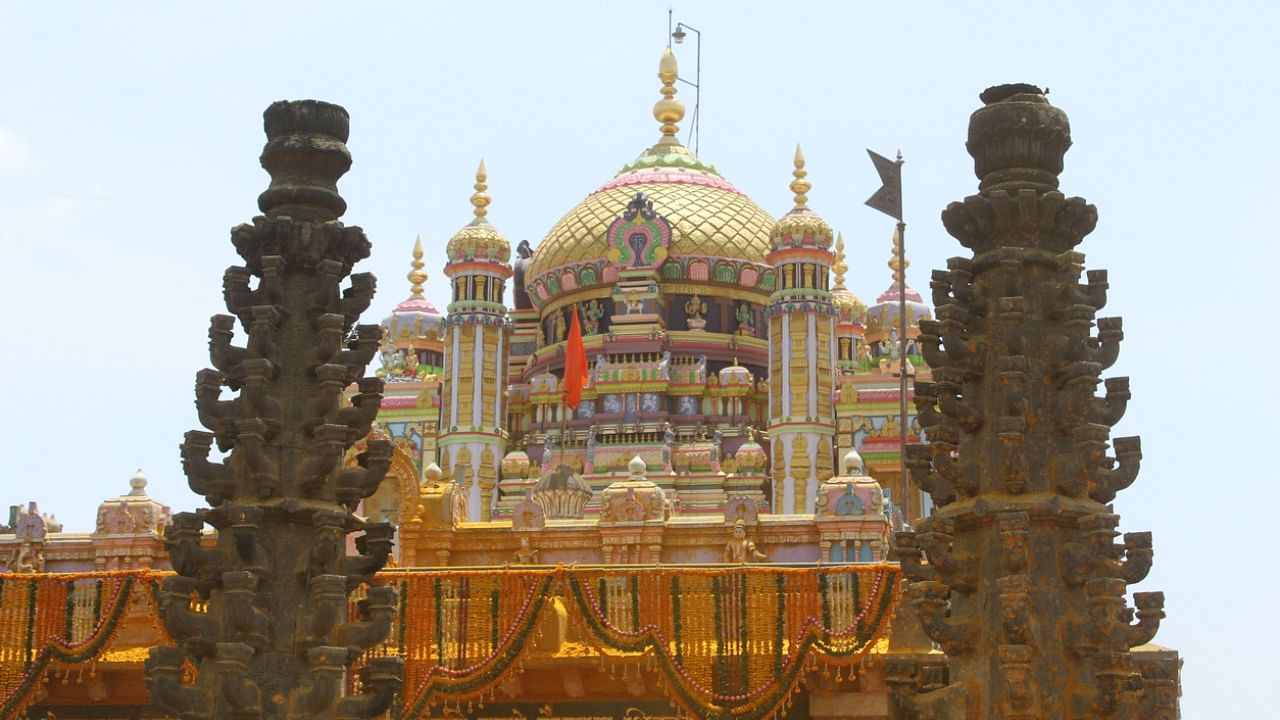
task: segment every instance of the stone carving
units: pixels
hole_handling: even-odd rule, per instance
[[[361,671],[358,693],[347,693],[347,667],[388,636],[397,602],[395,588],[371,586],[354,619],[347,618],[348,592],[372,579],[390,555],[393,529],[388,523],[364,523],[352,514],[362,499],[374,493],[389,467],[392,447],[387,440],[370,440],[354,468],[342,469],[345,452],[368,433],[381,400],[382,380],[360,377],[380,344],[380,326],[355,324],[373,296],[373,277],[356,274],[346,292],[339,285],[371,247],[362,230],[338,222],[346,207],[335,182],[349,167],[347,111],[316,101],[274,103],[263,115],[268,141],[260,159],[272,182],[258,200],[264,215],[232,230],[232,241],[245,263],[224,274],[224,297],[229,314],[213,317],[209,337],[212,368],[197,374],[197,415],[205,429],[188,432],[180,452],[191,489],[207,499],[211,507],[175,515],[165,534],[176,575],[163,579],[158,599],[162,620],[178,647],[154,647],[144,666],[153,704],[164,715],[186,718],[370,718],[386,712],[401,685],[401,659],[373,657]],[[207,523],[219,531],[215,547],[202,546],[200,529]],[[343,388],[355,382],[358,390],[349,408],[341,404]],[[225,464],[207,458],[214,441],[229,457]],[[347,534],[360,530],[354,557],[345,554]],[[236,321],[248,333],[243,347],[231,343]],[[187,661],[198,669],[198,683],[183,683]],[[193,594],[208,605],[205,613],[191,610]],[[240,394],[229,401],[219,398],[223,387]]]
[[[583,330],[586,335],[598,334],[601,331],[600,322],[605,312],[603,307],[599,301],[592,299],[583,306],[583,310],[584,326]]]
[[[1120,718],[1153,717],[1156,706],[1168,710],[1166,672],[1140,667],[1130,649],[1151,640],[1164,614],[1162,593],[1135,593],[1136,614],[1124,603],[1127,585],[1143,579],[1151,560],[1150,534],[1135,532],[1116,544],[1118,518],[1107,504],[1135,479],[1141,454],[1138,438],[1114,438],[1112,458],[1107,456],[1110,427],[1120,419],[1130,395],[1126,379],[1107,380],[1103,397],[1094,396],[1102,372],[1115,361],[1122,334],[1119,318],[1094,318],[1106,301],[1106,272],[1090,271],[1081,283],[1084,257],[1074,249],[1096,224],[1095,207],[1057,191],[1063,156],[1070,144],[1068,118],[1031,85],[1006,85],[987,90],[971,120],[968,145],[980,181],[979,193],[946,208],[943,224],[974,256],[949,260],[947,271],[934,271],[931,286],[939,320],[920,321],[919,350],[933,371],[933,382],[917,384],[918,419],[930,443],[906,448],[910,479],[933,498],[936,510],[909,532],[898,533],[894,555],[912,582],[907,594],[925,632],[947,653],[949,681],[925,681],[914,660],[893,660],[885,669],[900,718]],[[888,355],[913,350],[888,348]]]
[[[735,319],[737,323],[736,334],[750,336],[755,334],[754,317],[754,313],[750,304],[745,302],[739,302],[735,314]]]
[[[629,475],[627,480],[613,482],[603,491],[599,524],[604,525],[620,523],[639,523],[649,521],[664,521],[670,516],[671,509],[665,491],[646,477],[647,463],[637,455],[628,463]]]
[[[530,493],[532,500],[540,506],[546,519],[582,519],[585,506],[592,496],[592,491],[586,482],[571,466],[564,464],[557,464],[543,475]]]
[[[684,307],[688,326],[690,330],[698,331],[705,330],[706,322],[704,316],[708,309],[707,304],[698,294],[694,294],[686,303]]]
[[[731,529],[731,538],[725,548],[725,563],[744,564],[751,562],[767,560],[767,555],[757,549],[755,542],[747,538],[746,523],[742,520],[736,520]]]
[[[531,497],[525,497],[514,508],[512,514],[512,530],[539,530],[545,528],[545,515],[542,506]]]
[[[538,549],[531,547],[530,540],[528,535],[521,535],[519,548],[514,553],[515,564],[526,565],[535,564],[538,553]]]

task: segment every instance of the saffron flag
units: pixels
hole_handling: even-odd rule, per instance
[[[867,151],[882,181],[882,186],[864,203],[867,205],[894,218],[900,222],[902,221],[901,160],[901,154],[897,162],[890,160],[868,149]]]
[[[588,372],[587,360],[577,312],[575,307],[571,312],[571,322],[566,349],[563,384],[565,405],[572,409],[576,410],[580,403],[582,390],[587,386],[589,377]]]

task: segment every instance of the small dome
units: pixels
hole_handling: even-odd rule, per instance
[[[129,479],[130,490],[127,494],[104,500],[98,507],[95,535],[163,534],[165,526],[171,524],[172,518],[170,508],[148,496],[145,489],[149,480],[139,469]]]
[[[919,293],[909,287],[903,292],[896,282],[877,297],[876,303],[866,310],[866,324],[868,340],[876,341],[899,326],[900,296],[905,293],[907,314],[908,336],[913,337],[918,329],[920,320],[932,318],[931,312]]]
[[[509,262],[511,253],[510,244],[497,229],[490,225],[486,217],[491,198],[487,193],[487,172],[482,160],[476,174],[475,192],[471,197],[475,218],[453,235],[446,247],[446,253],[450,263],[469,262],[478,260],[505,264]]]
[[[432,485],[442,483],[444,474],[440,466],[436,463],[432,462],[424,469],[424,476],[427,483]]]
[[[670,241],[664,274],[684,270],[685,258],[705,258],[709,261],[688,268],[689,280],[741,285],[767,295],[773,289],[765,269],[734,269],[726,260],[765,266],[774,218],[676,139],[677,123],[683,116],[683,106],[675,99],[676,63],[668,49],[660,65],[663,99],[655,106],[654,116],[661,124],[662,138],[632,163],[623,167],[615,177],[587,196],[556,223],[535,250],[523,277],[532,301],[540,306],[563,292],[582,285],[583,272],[597,283],[606,282],[600,267],[611,249],[607,230],[626,210],[638,193],[651,203],[653,212],[670,225]],[[584,269],[590,263],[598,267]]]
[[[505,479],[522,479],[528,476],[531,465],[531,460],[525,451],[521,450],[512,450],[505,455],[501,463],[502,477]]]
[[[734,456],[737,462],[737,474],[761,474],[766,467],[768,458],[763,448],[750,436],[739,448]]]
[[[478,219],[461,228],[448,242],[446,252],[450,262],[466,262],[476,260],[486,260],[502,263],[508,262],[510,258],[510,245],[500,232],[485,220]]]
[[[902,239],[900,229],[895,229],[893,239],[894,250],[888,263],[894,277],[893,284],[876,298],[876,304],[867,309],[865,336],[870,343],[889,337],[889,333],[900,326],[899,315],[901,299],[905,296],[907,328],[908,339],[918,335],[919,322],[923,319],[932,319],[929,307],[925,304],[920,294],[905,284],[905,272],[910,263],[902,255]]]
[[[443,314],[428,300],[423,296],[423,284],[428,277],[424,269],[422,241],[420,237],[415,240],[411,270],[407,275],[411,285],[411,296],[397,305],[389,316],[383,320],[382,325],[386,333],[386,341],[396,348],[417,347],[425,341],[440,345],[443,335]]]
[[[838,233],[836,237],[835,250],[836,260],[831,269],[834,276],[834,283],[831,290],[832,304],[838,309],[840,321],[860,325],[865,322],[866,308],[859,298],[844,285],[845,277],[848,267],[846,260],[842,233]]]
[[[628,464],[629,472],[634,476],[640,475],[641,476],[647,471],[647,465],[645,460],[638,455],[635,455]]]
[[[850,449],[850,451],[843,456],[841,466],[841,474],[845,476],[852,476],[856,475],[860,476],[865,474],[865,464],[863,459],[859,453],[854,449]]]
[[[442,322],[445,316],[428,300],[421,297],[410,297],[396,306],[391,315],[384,319],[382,323],[388,334],[388,339],[392,344],[413,340],[441,340],[443,336]]]
[[[831,247],[833,236],[830,226],[818,215],[807,207],[807,193],[811,188],[811,183],[806,179],[805,160],[801,148],[797,146],[794,161],[793,180],[790,187],[795,195],[795,208],[778,220],[771,233],[770,248],[775,251],[790,247],[800,247],[827,250]]]
[[[742,385],[750,388],[753,383],[753,377],[748,369],[738,364],[737,358],[735,358],[733,364],[725,367],[718,372],[720,386],[731,385]]]
[[[129,496],[141,496],[146,494],[145,489],[148,483],[148,479],[141,469],[139,468],[130,479],[129,483],[131,488]]]

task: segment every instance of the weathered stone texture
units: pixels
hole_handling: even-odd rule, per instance
[[[1063,157],[1071,142],[1067,117],[1032,86],[1008,85],[988,89],[971,119],[968,145],[980,183],[979,193],[945,208],[943,224],[973,255],[949,260],[947,270],[934,272],[931,286],[939,320],[921,322],[923,353],[934,374],[932,383],[917,383],[916,403],[929,443],[908,448],[911,479],[933,497],[935,513],[898,537],[895,553],[913,582],[908,596],[927,635],[948,655],[947,678],[930,677],[909,657],[890,660],[887,670],[899,716],[911,718],[1169,718],[1177,713],[1164,679],[1137,662],[1131,648],[1150,642],[1163,615],[1161,593],[1135,593],[1136,612],[1125,605],[1126,587],[1143,579],[1152,561],[1150,533],[1130,533],[1116,543],[1118,520],[1109,503],[1136,478],[1141,452],[1138,437],[1110,438],[1110,428],[1121,419],[1130,396],[1127,377],[1107,379],[1103,396],[1095,395],[1102,372],[1115,362],[1122,333],[1120,318],[1095,318],[1106,302],[1107,272],[1090,270],[1081,283],[1085,257],[1074,249],[1096,224],[1097,210],[1080,198],[1068,198],[1057,190]]]
[[[232,241],[245,264],[227,269],[223,286],[228,315],[214,315],[210,329],[211,368],[197,373],[196,404],[203,430],[188,431],[180,451],[192,490],[205,496],[211,507],[177,515],[165,536],[177,575],[164,581],[160,599],[165,625],[179,646],[154,648],[146,667],[153,703],[163,712],[179,718],[365,718],[384,713],[401,684],[399,658],[373,658],[359,672],[358,691],[343,698],[345,676],[366,651],[387,637],[397,604],[394,588],[371,587],[359,605],[363,620],[347,621],[349,596],[384,565],[391,548],[392,528],[387,524],[364,523],[352,514],[361,499],[373,493],[388,468],[392,449],[387,441],[371,441],[357,467],[342,470],[345,451],[367,434],[381,400],[382,380],[360,377],[379,345],[379,326],[355,324],[374,294],[373,276],[353,274],[347,290],[339,286],[371,248],[362,230],[338,222],[346,207],[335,186],[352,161],[345,145],[349,121],[345,109],[321,101],[275,102],[264,114],[268,142],[260,160],[273,179],[258,201],[264,215],[232,230]],[[346,536],[359,530],[358,556],[346,556]],[[206,523],[218,531],[215,546],[202,545],[201,532]],[[353,382],[360,388],[349,407],[342,403],[342,389]],[[237,319],[248,337],[243,348],[232,343]],[[185,660],[197,670],[195,683],[183,683]],[[227,455],[223,463],[208,458],[213,445]],[[223,387],[235,396],[221,399]]]

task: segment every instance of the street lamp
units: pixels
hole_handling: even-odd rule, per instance
[[[700,133],[698,132],[699,124],[700,96],[700,66],[701,34],[698,29],[683,23],[677,23],[671,37],[676,44],[682,44],[687,35],[686,30],[691,31],[696,34],[696,51],[695,80],[691,82],[682,77],[676,78],[680,81],[695,88],[695,100],[688,140],[694,145],[694,154],[697,155],[699,150]]]

